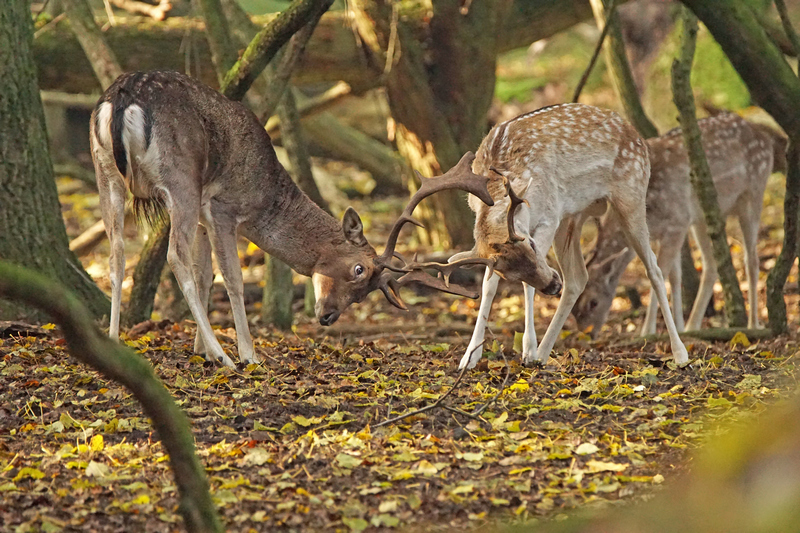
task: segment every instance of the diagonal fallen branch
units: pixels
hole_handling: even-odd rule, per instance
[[[471,413],[466,411],[443,404],[444,400],[458,387],[467,371],[466,367],[462,369],[454,383],[448,391],[433,403],[422,408],[410,411],[376,424],[371,427],[376,428],[395,423],[399,421],[434,409],[439,407],[455,413],[475,419],[481,422],[489,423],[484,419],[479,416],[494,403],[506,387],[510,373],[509,363],[501,346],[500,353],[505,364],[505,375],[502,384],[495,395],[489,400]],[[474,347],[473,352],[482,346],[482,345]]]

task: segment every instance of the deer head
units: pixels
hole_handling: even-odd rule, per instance
[[[512,282],[523,282],[549,295],[559,294],[562,285],[559,273],[546,264],[546,249],[540,253],[533,239],[528,236],[520,236],[516,229],[515,217],[519,206],[528,202],[515,193],[507,176],[494,167],[490,167],[491,171],[501,176],[509,202],[504,230],[497,226],[479,218],[476,231],[476,246],[472,251],[459,253],[450,258],[450,262],[473,260],[482,258],[491,261],[495,272],[503,278]],[[524,196],[528,186],[520,194]]]
[[[424,198],[442,190],[451,189],[461,189],[475,195],[488,205],[494,205],[487,186],[489,178],[472,173],[471,167],[475,155],[468,151],[457,165],[441,176],[433,178],[425,178],[418,174],[421,185],[391,229],[384,251],[379,256],[363,235],[363,223],[354,209],[348,208],[342,220],[343,239],[321,255],[313,271],[312,278],[317,299],[315,314],[322,325],[332,325],[350,304],[363,301],[369,293],[375,290],[381,290],[391,304],[403,310],[408,310],[398,293],[401,286],[415,282],[438,290],[477,299],[478,294],[463,287],[449,282],[450,275],[456,268],[469,265],[482,265],[491,268],[494,261],[484,258],[473,258],[449,264],[409,262],[395,251],[400,232],[406,223],[423,226],[411,216],[415,208]],[[427,275],[426,270],[437,270],[438,276]]]

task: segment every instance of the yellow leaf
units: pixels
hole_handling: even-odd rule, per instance
[[[730,347],[734,349],[737,345],[741,345],[743,348],[747,348],[752,344],[747,337],[743,332],[739,331],[733,337],[730,342]]]
[[[148,495],[144,494],[142,494],[138,496],[131,502],[134,504],[141,505],[145,505],[150,503],[150,499]]]
[[[93,436],[90,441],[90,449],[95,452],[101,452],[104,448],[104,441],[103,436],[98,434]]]
[[[194,355],[189,359],[189,363],[196,364],[202,364],[206,361],[205,360],[204,358],[198,355]]]
[[[625,470],[629,465],[610,462],[606,462],[591,460],[586,462],[587,471],[592,473],[608,471],[613,472],[621,472]]]
[[[35,479],[39,479],[43,478],[45,474],[41,471],[35,468],[26,467],[21,469],[13,479],[13,481],[18,481],[27,478]]]
[[[526,392],[531,388],[525,379],[521,379],[509,387],[511,391],[516,391],[522,393]]]
[[[55,329],[56,325],[52,323],[48,323],[40,327],[43,329],[46,330],[51,330]]]

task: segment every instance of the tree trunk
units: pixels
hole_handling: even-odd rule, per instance
[[[800,82],[784,58],[781,52],[758,23],[753,11],[744,0],[682,0],[698,17],[709,30],[725,52],[732,64],[748,87],[755,102],[769,112],[790,138],[795,137],[800,138]]]
[[[63,0],[63,5],[73,31],[91,64],[98,80],[103,88],[107,88],[123,72],[115,55],[106,44],[103,36],[95,21],[92,10],[86,0]]]
[[[71,287],[88,307],[93,317],[99,318],[109,313],[109,301],[92,281],[68,246],[68,241],[56,189],[46,136],[43,111],[36,79],[32,51],[32,27],[29,2],[22,0],[13,0],[0,10],[0,64],[4,65],[0,79],[0,258],[28,267],[53,279],[57,279]],[[20,304],[0,303],[0,317],[13,320],[35,320],[40,313]]]
[[[733,65],[748,87],[754,100],[773,116],[789,137],[791,146],[800,147],[800,82],[784,58],[781,52],[763,29],[750,6],[744,0],[682,0],[703,22],[723,49]],[[784,246],[790,247],[780,253],[782,257],[767,279],[767,300],[770,328],[778,332],[786,330],[785,313],[785,302],[783,296],[785,281],[781,273],[790,269],[795,256],[796,238],[785,234]],[[788,232],[795,227],[798,207],[797,200],[800,193],[800,160],[797,147],[788,153],[787,189],[784,210],[784,224]]]
[[[293,321],[292,307],[293,293],[292,271],[289,266],[277,259],[265,254],[265,283],[262,302],[261,316],[264,323],[272,325],[279,329],[286,330],[291,328]]]
[[[800,213],[800,145],[795,138],[790,138],[787,157],[786,189],[784,203],[784,238],[781,251],[774,265],[767,278],[767,297],[768,323],[771,330],[777,334],[787,333],[788,329],[784,291],[786,281],[797,256],[798,236],[798,229]]]
[[[126,71],[162,68],[185,71],[187,62],[192,65],[191,74],[213,87],[217,87],[217,80],[205,35],[205,26],[200,19],[172,17],[163,22],[133,17],[118,17],[116,25],[103,33]],[[357,91],[364,86],[377,86],[382,73],[382,65],[377,69],[365,62],[363,50],[355,38],[345,11],[329,12],[322,19],[310,43],[304,60],[292,77],[295,85],[345,81]],[[593,16],[587,0],[516,0],[498,35],[499,51],[509,51],[553,35]],[[41,88],[75,93],[97,93],[99,85],[67,22],[60,22],[36,39],[34,46]],[[414,30],[416,38],[422,40],[426,31],[426,11],[419,8],[419,2],[404,0],[398,3],[398,18],[405,20]],[[253,17],[260,28],[277,15]]]
[[[195,454],[194,440],[188,420],[168,391],[156,376],[151,365],[128,348],[110,339],[95,326],[87,309],[58,283],[34,272],[30,272],[6,262],[0,262],[0,296],[22,301],[45,312],[61,327],[70,354],[82,362],[98,370],[107,378],[117,382],[129,389],[142,406],[157,432],[168,455],[180,496],[179,512],[183,515],[187,531],[201,533],[215,533],[224,531],[210,494],[204,467]],[[29,18],[27,2],[19,1],[25,9],[25,15]]]
[[[638,92],[627,57],[618,15],[615,11],[608,21],[606,18],[606,10],[611,0],[590,0],[598,27],[603,28],[607,23],[609,27],[608,33],[604,46],[604,55],[616,91],[625,110],[626,116],[644,138],[650,138],[658,136],[657,129],[646,115],[642,107]]]
[[[169,236],[170,224],[166,223],[153,228],[147,241],[141,252],[140,257],[133,274],[133,285],[128,305],[122,321],[125,327],[131,327],[150,318],[153,310],[154,300],[164,271],[169,243]]]
[[[510,2],[503,0],[477,2],[465,5],[456,0],[435,0],[427,32],[423,40],[409,21],[397,16],[396,6],[387,0],[358,0],[353,2],[355,25],[370,54],[369,60],[373,69],[383,71],[391,110],[396,127],[398,149],[412,167],[425,176],[432,176],[452,167],[466,151],[476,149],[488,127],[486,115],[493,96],[497,55],[501,48],[498,36],[504,25]],[[473,215],[466,204],[463,193],[447,191],[436,195],[422,205],[418,216],[426,225],[429,233],[421,235],[424,239],[444,247],[472,244]]]
[[[695,105],[690,81],[691,69],[695,48],[697,29],[697,19],[687,8],[683,8],[682,17],[681,48],[679,57],[674,60],[672,67],[673,99],[679,112],[679,120],[691,167],[691,180],[694,191],[703,210],[705,222],[713,245],[714,256],[723,290],[725,305],[725,313],[729,326],[744,327],[747,323],[744,300],[731,258],[724,222],[718,203],[716,191],[703,147],[699,128],[697,124]]]

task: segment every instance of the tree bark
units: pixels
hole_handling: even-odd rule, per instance
[[[35,272],[28,271],[0,260],[0,295],[12,299],[22,301],[47,313],[61,328],[71,355],[102,373],[105,377],[122,384],[136,397],[151,420],[167,452],[180,495],[180,510],[188,531],[214,533],[224,531],[209,492],[209,485],[203,465],[196,456],[194,442],[188,419],[175,403],[171,395],[156,376],[151,365],[128,348],[111,340],[94,325],[89,312],[83,304],[60,285]],[[18,2],[24,4],[27,12],[27,2]]]
[[[0,79],[0,258],[25,266],[53,279],[58,279],[72,288],[87,306],[93,317],[98,318],[109,313],[109,301],[92,281],[68,246],[68,240],[59,204],[47,142],[43,111],[36,79],[32,51],[32,27],[29,3],[23,0],[13,0],[0,10],[0,64],[4,65]],[[12,320],[37,320],[39,312],[23,305],[0,302],[0,316]]]
[[[293,295],[292,271],[289,266],[277,259],[265,254],[265,285],[263,294],[261,314],[263,322],[274,326],[279,329],[286,330],[291,328],[293,321],[292,305]]]
[[[332,4],[334,0],[296,0],[260,31],[247,47],[238,61],[226,74],[220,86],[220,91],[226,96],[234,100],[241,100],[253,82],[286,42],[305,25],[311,20],[318,20],[322,15]]]
[[[787,333],[788,327],[784,290],[785,284],[797,256],[798,238],[798,229],[800,213],[800,143],[794,138],[790,138],[787,154],[787,161],[786,186],[784,204],[784,238],[781,251],[767,278],[767,299],[768,323],[771,330],[777,334]]]
[[[63,5],[73,31],[91,64],[98,80],[103,88],[110,86],[113,82],[123,71],[115,55],[107,45],[103,36],[95,21],[92,10],[86,0],[63,0]]]
[[[429,178],[455,165],[463,153],[477,148],[488,126],[486,116],[493,95],[497,54],[501,49],[499,36],[504,25],[510,2],[503,0],[477,2],[465,5],[456,0],[435,0],[427,32],[422,40],[409,20],[399,16],[396,5],[386,0],[358,0],[353,2],[354,21],[360,36],[370,54],[368,60],[373,69],[383,71],[392,115],[395,122],[398,149],[413,168]],[[461,193],[446,190],[420,205],[418,217],[429,230],[420,234],[422,240],[442,247],[471,245],[474,219]],[[419,184],[411,181],[411,188],[415,190]]]
[[[160,283],[166,260],[169,243],[169,234],[170,224],[166,223],[152,229],[150,235],[141,252],[139,261],[136,266],[133,275],[133,285],[128,305],[122,321],[125,327],[131,327],[150,318],[154,307],[154,299]]]
[[[685,7],[682,12],[681,47],[679,57],[674,60],[672,67],[673,99],[679,112],[679,120],[691,167],[691,182],[695,193],[703,210],[706,225],[713,244],[714,258],[717,266],[725,302],[725,314],[729,325],[735,327],[744,327],[747,323],[744,300],[732,261],[725,228],[724,219],[721,214],[711,174],[702,144],[701,135],[696,119],[695,103],[690,81],[691,69],[695,48],[697,29],[697,18]]]
[[[754,100],[774,117],[790,138],[790,145],[800,146],[800,83],[778,48],[763,29],[750,6],[744,0],[682,0],[703,22],[723,49],[749,89]],[[785,279],[780,275],[784,270],[788,273],[795,256],[796,237],[785,234],[784,247],[777,268],[773,268],[767,281],[767,300],[770,328],[777,332],[786,331],[784,291]],[[784,226],[790,233],[796,224],[798,206],[796,202],[800,187],[798,148],[793,148],[788,155],[787,188],[784,209]]]
[[[733,65],[748,87],[755,102],[769,112],[790,138],[795,137],[800,138],[800,82],[778,49],[760,25],[752,10],[744,0],[681,0],[684,4],[690,8],[706,26],[723,49]]]
[[[598,27],[602,28],[609,24],[609,30],[604,46],[604,56],[616,91],[624,108],[626,116],[644,138],[650,138],[658,136],[657,129],[645,114],[627,57],[618,15],[615,11],[607,21],[606,18],[606,10],[611,0],[590,0]]]

